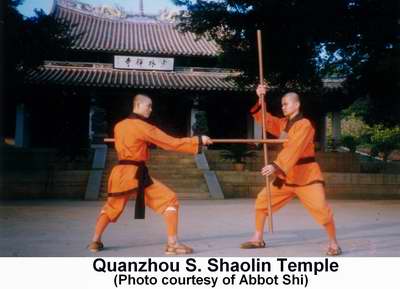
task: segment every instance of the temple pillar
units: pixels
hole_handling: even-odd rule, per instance
[[[339,145],[341,140],[341,116],[340,111],[336,112],[333,112],[332,115],[332,131],[333,143],[335,147]]]
[[[24,104],[18,104],[16,108],[16,118],[15,139],[15,146],[18,147],[28,147],[29,145],[29,131],[27,109]]]

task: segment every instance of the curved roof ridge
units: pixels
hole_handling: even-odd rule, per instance
[[[57,18],[64,21],[65,20],[73,25],[73,33],[80,36],[73,45],[73,49],[79,50],[100,51],[131,53],[138,53],[142,55],[167,55],[198,56],[215,57],[220,53],[220,49],[214,40],[210,40],[204,36],[199,37],[190,32],[182,32],[177,29],[176,24],[168,21],[151,19],[147,20],[142,17],[139,17],[130,19],[118,17],[104,17],[91,12],[94,8],[88,4],[71,0],[55,0],[52,14]],[[87,12],[81,10],[86,6]]]

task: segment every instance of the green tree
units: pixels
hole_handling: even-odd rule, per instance
[[[318,108],[319,112],[335,111],[345,108],[357,98],[369,95],[372,99],[371,122],[387,122],[392,123],[398,119],[399,115],[389,104],[397,105],[400,101],[394,96],[398,89],[399,64],[398,59],[398,0],[323,0],[232,0],[208,1],[174,0],[175,4],[186,7],[187,11],[178,16],[181,29],[188,30],[200,35],[207,35],[216,41],[224,50],[219,63],[224,66],[233,66],[242,70],[245,74],[243,81],[255,82],[257,75],[256,29],[261,29],[263,34],[265,66],[267,79],[278,86],[277,95],[288,89],[294,89],[302,94],[305,107]],[[327,90],[321,86],[321,77],[346,77],[345,90]],[[376,101],[382,97],[386,99],[381,105]]]
[[[353,16],[355,24],[350,31],[353,36],[352,41],[343,49],[348,60],[348,66],[351,68],[348,74],[346,85],[349,94],[366,99],[368,104],[365,111],[363,118],[368,124],[380,123],[386,126],[394,126],[400,122],[400,115],[398,111],[400,107],[400,100],[398,96],[400,85],[400,65],[399,20],[400,2],[395,0],[359,0],[354,2]]]
[[[371,155],[376,156],[380,154],[382,155],[384,161],[388,161],[387,160],[390,154],[393,150],[400,149],[400,127],[398,126],[391,128],[385,127],[382,125],[374,125],[367,134],[369,137],[369,141],[371,149]]]
[[[41,65],[44,60],[65,59],[68,48],[70,48],[74,40],[70,33],[70,27],[69,23],[62,23],[50,15],[46,15],[42,10],[37,10],[35,16],[30,18],[26,18],[18,12],[17,7],[23,3],[23,0],[8,0],[3,3],[4,7],[4,59],[4,81],[5,85],[4,112],[7,112],[2,115],[2,124],[6,126],[5,133],[13,134],[15,111],[15,107],[17,103],[23,100],[21,91],[24,86],[24,80],[26,75],[31,69],[35,69]]]
[[[341,136],[340,144],[346,147],[351,151],[349,152],[355,152],[357,148],[357,147],[360,143],[360,138],[357,137],[353,135],[348,134]]]
[[[347,7],[343,1],[321,1],[311,0],[307,1],[267,0],[242,0],[206,1],[174,0],[175,3],[186,7],[188,12],[182,13],[179,18],[181,30],[189,30],[198,34],[208,35],[218,43],[223,49],[223,53],[220,57],[220,66],[233,66],[240,69],[244,72],[244,81],[255,83],[258,74],[256,30],[261,28],[263,39],[264,64],[267,79],[279,88],[270,96],[278,101],[282,92],[293,89],[301,93],[304,107],[313,107],[318,106],[321,110],[328,108],[344,107],[346,98],[341,101],[342,95],[337,93],[334,102],[331,97],[320,97],[326,93],[322,86],[321,77],[317,68],[321,44],[328,41],[329,37],[342,28],[335,25],[338,13],[347,14]],[[343,26],[346,19],[342,19],[341,26]]]

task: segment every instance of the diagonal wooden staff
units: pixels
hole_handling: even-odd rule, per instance
[[[258,55],[259,65],[259,76],[260,84],[263,85],[264,83],[263,56],[262,49],[262,39],[261,30],[257,30]],[[269,214],[268,218],[269,232],[273,234],[273,219],[272,214],[271,197],[271,193],[269,180],[269,176],[266,174],[265,178],[267,194],[268,198],[267,197],[268,214]],[[265,100],[265,94],[260,97],[262,116],[262,139],[266,141],[266,123],[265,123],[267,107]],[[263,143],[264,158],[264,162],[265,166],[268,165],[268,150],[267,143]]]

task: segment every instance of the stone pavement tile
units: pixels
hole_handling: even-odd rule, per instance
[[[133,220],[133,202],[129,202],[128,206],[118,222],[110,225],[103,238],[107,250],[94,254],[86,250],[102,201],[20,201],[20,202],[0,202],[0,256],[164,256],[163,251],[165,240],[165,227],[163,219],[148,208],[146,220]],[[274,215],[274,234],[265,233],[267,248],[255,250],[244,250],[239,248],[240,243],[245,241],[252,235],[254,218],[254,199],[231,199],[229,200],[181,200],[180,223],[179,231],[181,241],[193,247],[195,251],[193,256],[324,256],[326,243],[325,233],[312,219],[299,201],[294,200]],[[400,256],[400,200],[329,200],[334,210],[339,240],[345,256]]]

